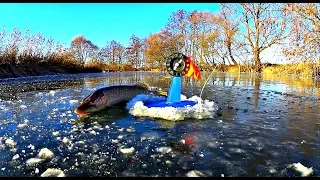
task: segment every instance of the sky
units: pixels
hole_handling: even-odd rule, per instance
[[[220,6],[216,3],[0,3],[0,10],[1,14],[0,23],[0,28],[4,27],[7,31],[11,32],[13,28],[19,28],[23,33],[27,27],[33,35],[41,32],[45,38],[52,37],[56,42],[65,43],[68,47],[72,39],[78,35],[83,35],[94,43],[100,47],[106,46],[107,41],[115,40],[121,43],[126,47],[129,43],[129,39],[133,33],[140,38],[148,37],[150,34],[158,32],[165,26],[171,14],[179,9],[183,9],[189,11],[197,10],[202,11],[208,10],[212,12],[220,11]]]
[[[116,40],[125,46],[129,46],[129,39],[133,33],[140,38],[148,37],[150,34],[159,32],[164,27],[172,13],[180,9],[183,9],[190,12],[194,10],[203,11],[210,11],[213,13],[220,11],[220,5],[217,3],[0,3],[0,10],[1,14],[0,23],[0,33],[3,27],[8,33],[12,32],[13,28],[18,28],[23,32],[28,28],[31,34],[41,33],[46,38],[52,37],[55,41],[69,48],[72,39],[79,35],[83,35],[99,47],[104,47],[108,41]],[[262,62],[279,63],[283,62],[284,58],[281,54],[280,49],[276,44],[261,54]]]

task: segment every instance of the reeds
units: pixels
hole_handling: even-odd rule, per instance
[[[35,34],[30,34],[28,29],[23,34],[19,29],[15,28],[10,34],[4,28],[0,33],[0,77],[15,77],[33,75],[40,75],[58,73],[69,73],[92,72],[101,72],[105,66],[99,65],[94,61],[91,61],[85,65],[81,64],[75,57],[70,50],[57,43],[51,38],[45,38],[41,33]]]

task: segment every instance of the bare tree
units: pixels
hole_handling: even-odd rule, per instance
[[[87,61],[88,57],[94,53],[94,51],[98,49],[98,47],[91,42],[92,41],[86,39],[84,36],[80,35],[81,36],[77,36],[72,40],[71,45],[71,50],[74,54],[77,59],[83,64]]]
[[[135,65],[136,69],[138,67],[140,67],[141,63],[142,48],[143,44],[142,40],[135,35],[133,34],[130,38],[129,46],[126,49],[126,53],[128,60],[129,63],[133,66]]]
[[[242,35],[245,40],[245,45],[248,45],[251,49],[255,66],[255,72],[261,72],[261,61],[260,54],[265,50],[275,44],[280,43],[283,39],[287,38],[289,33],[286,29],[288,25],[288,21],[289,17],[284,14],[283,9],[284,4],[274,3],[243,3],[239,4],[224,4],[223,6],[229,9],[234,12],[232,17],[230,14],[230,18],[236,19],[239,23],[239,34]]]
[[[320,56],[319,58],[320,50],[320,5],[315,3],[297,3],[293,4],[289,3],[284,8],[284,12],[289,15],[291,15],[291,28],[290,35],[288,40],[288,44],[282,49],[286,57],[297,62],[306,62],[306,61],[315,63],[316,61],[320,61]]]
[[[165,24],[165,29],[166,31],[174,36],[173,38],[174,40],[175,46],[177,50],[177,51],[187,54],[189,53],[188,46],[188,33],[189,21],[188,19],[190,15],[190,13],[184,10],[180,9],[172,13],[166,25]]]
[[[237,34],[239,30],[238,27],[238,22],[233,20],[233,21],[228,19],[228,16],[233,12],[229,11],[222,3],[221,8],[222,9],[221,11],[218,15],[217,22],[219,29],[220,34],[222,37],[223,44],[222,45],[226,48],[228,55],[230,58],[233,64],[236,65],[238,64],[234,57],[233,50],[233,46],[237,45],[236,44],[236,40],[235,38],[236,32]]]

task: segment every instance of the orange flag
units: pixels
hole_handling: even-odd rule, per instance
[[[184,76],[194,78],[197,80],[200,80],[201,79],[200,70],[198,66],[191,60],[191,57],[187,57],[186,62],[186,67],[184,72],[183,73]]]

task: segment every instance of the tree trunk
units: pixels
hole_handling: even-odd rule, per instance
[[[234,65],[237,65],[238,64],[235,60],[232,54],[231,48],[231,44],[228,44],[227,50],[228,49],[229,56],[231,59]]]
[[[254,55],[253,59],[254,57],[255,68],[255,72],[261,72],[261,63],[258,50],[254,50]]]

